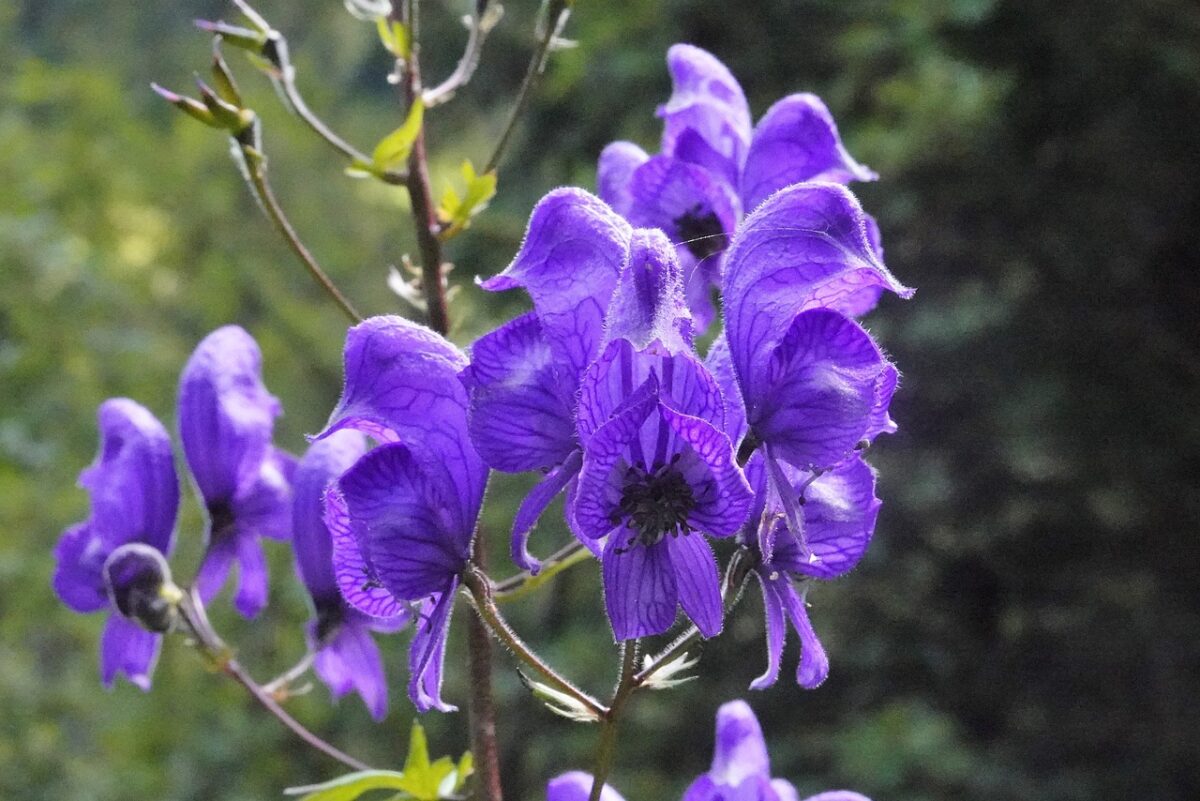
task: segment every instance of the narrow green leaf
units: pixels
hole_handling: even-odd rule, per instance
[[[408,59],[411,53],[411,40],[408,28],[398,21],[381,18],[376,19],[379,37],[385,48],[397,58]]]
[[[424,107],[422,101],[418,98],[411,107],[403,124],[379,142],[375,148],[372,157],[375,168],[382,172],[387,172],[402,165],[408,158],[415,142],[422,128]]]
[[[375,790],[405,790],[405,774],[393,771],[372,770],[347,774],[325,783],[289,788],[284,791],[286,795],[303,795],[302,801],[354,801],[365,793]]]
[[[442,233],[442,239],[448,239],[462,231],[469,225],[471,218],[482,212],[496,192],[497,178],[493,171],[478,176],[472,163],[468,160],[463,162],[461,172],[466,184],[464,194],[460,197],[457,191],[451,186],[447,186],[437,211],[439,218],[445,226]]]

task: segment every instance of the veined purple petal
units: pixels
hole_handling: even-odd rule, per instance
[[[546,801],[588,801],[595,778],[590,774],[579,771],[572,771],[551,779],[547,786]],[[623,801],[622,797],[613,788],[606,784],[601,791],[600,801]]]
[[[716,382],[720,390],[724,404],[725,432],[736,449],[748,430],[745,407],[725,336],[722,332],[712,344],[705,359],[705,366]]]
[[[625,265],[632,228],[603,201],[582,189],[562,188],[548,193],[535,207],[521,248],[511,264],[501,273],[480,283],[482,288],[493,291],[522,288],[528,293],[558,362],[578,376],[595,356],[603,333],[603,317],[620,272]]]
[[[179,431],[187,462],[205,503],[209,506],[230,502],[242,487],[257,480],[262,461],[268,457],[275,419],[281,412],[280,402],[266,390],[261,378],[261,354],[256,342],[243,328],[231,325],[216,330],[202,340],[190,357],[181,375],[179,394]]]
[[[635,226],[661,229],[681,251],[689,253],[699,262],[716,259],[729,243],[741,212],[739,200],[730,187],[706,169],[670,156],[660,155],[651,158],[633,173],[631,187],[633,205],[628,216]]]
[[[718,152],[741,164],[751,135],[751,122],[748,106],[740,85],[725,65],[710,53],[692,45],[677,44],[668,49],[667,62],[673,85],[673,92],[668,102],[659,108],[657,114],[664,119],[663,152],[671,154],[680,136],[687,130],[695,130]]]
[[[677,614],[678,591],[667,539],[647,547],[639,545],[625,548],[629,538],[625,530],[618,530],[609,537],[602,559],[602,570],[606,607],[616,640],[621,641],[664,633],[673,623]]]
[[[634,143],[625,141],[617,141],[609,144],[602,151],[598,161],[597,174],[597,193],[614,211],[627,218],[632,204],[630,189],[631,176],[635,169],[645,162],[649,157],[643,149]]]
[[[711,173],[727,186],[736,194],[739,181],[740,165],[735,159],[718,152],[698,130],[689,128],[682,131],[673,145],[673,156],[679,160],[700,166]]]
[[[849,572],[860,560],[868,547],[881,503],[875,495],[875,472],[860,458],[856,457],[837,466],[814,480],[804,491],[805,502],[803,509],[805,541],[815,560],[804,558],[791,538],[781,537],[771,559],[772,565],[779,569],[823,579],[832,579]]]
[[[728,437],[716,427],[704,420],[680,413],[660,403],[659,411],[663,421],[679,439],[673,453],[683,453],[684,457],[678,462],[692,489],[695,505],[688,517],[688,523],[694,529],[718,537],[735,535],[745,521],[753,502],[753,494],[742,471],[738,466]]]
[[[334,698],[339,698],[353,690],[359,694],[371,715],[377,722],[386,716],[388,701],[388,692],[380,653],[366,626],[357,621],[347,621],[342,624],[333,638],[317,650],[312,667],[318,676],[329,688]]]
[[[762,441],[769,443],[774,453],[797,467],[827,467],[849,456],[879,419],[880,386],[895,377],[886,359],[865,330],[837,312],[815,308],[797,315],[777,348],[772,353],[761,380],[745,395],[751,427]]]
[[[889,363],[875,386],[875,397],[868,429],[865,435],[866,439],[872,441],[881,433],[894,433],[899,428],[889,415],[890,402],[898,385],[899,375],[894,365]]]
[[[409,696],[418,710],[424,712],[434,709],[444,712],[456,711],[456,707],[445,702],[441,697],[441,688],[445,651],[454,599],[459,580],[455,576],[444,592],[436,594],[424,602],[414,638],[410,646],[409,657],[410,671]]]
[[[102,635],[100,661],[101,682],[105,688],[111,688],[118,674],[124,674],[129,681],[143,691],[149,691],[151,684],[151,679],[161,643],[161,636],[148,631],[114,611],[108,618]]]
[[[475,448],[489,466],[508,472],[544,469],[559,464],[576,446],[572,411],[579,377],[558,365],[536,313],[531,312],[518,317],[477,340],[471,350],[471,364],[461,371],[460,377],[470,396],[469,429]]]
[[[720,583],[716,561],[710,546],[700,533],[666,538],[680,605],[705,638],[711,638],[720,633],[723,625],[723,604],[720,592]]]
[[[878,178],[876,174],[853,159],[842,144],[836,125],[827,107],[817,96],[805,93],[791,95],[776,102],[759,121],[755,129],[742,174],[741,193],[747,210],[752,210],[777,190],[792,184],[810,181],[825,181],[843,184],[853,181],[870,181]]]
[[[813,628],[808,615],[806,602],[807,586],[800,593],[785,576],[774,580],[784,604],[785,610],[800,639],[801,645],[801,653],[796,675],[797,683],[807,689],[814,689],[824,682],[828,675],[829,669],[828,657]]]
[[[470,538],[474,527],[460,528],[447,510],[450,498],[457,488],[439,483],[439,475],[425,470],[403,443],[392,443],[379,446],[362,457],[339,481],[339,488],[348,511],[355,538],[364,544],[370,564],[383,585],[396,597],[403,600],[417,600],[445,590],[466,565],[470,552]]]
[[[317,600],[340,599],[332,558],[333,548],[331,534],[325,522],[325,508],[323,498],[327,486],[347,470],[365,453],[367,446],[366,438],[358,431],[344,430],[312,443],[294,473],[292,515],[293,543],[298,571],[311,596]]]
[[[743,222],[725,259],[724,290],[727,337],[733,362],[746,397],[762,397],[762,383],[772,353],[784,337],[798,312],[821,307],[842,310],[844,302],[864,287],[879,286],[909,298],[914,291],[898,283],[877,258],[867,236],[863,212],[851,193],[842,186],[831,184],[797,184],[776,192]]]
[[[403,442],[429,473],[439,472],[441,485],[455,488],[453,494],[446,494],[447,509],[455,518],[455,528],[460,531],[472,529],[482,501],[488,470],[469,440],[467,422],[467,395],[458,375],[468,362],[459,349],[426,327],[393,315],[370,318],[348,330],[345,351],[345,384],[342,395],[321,438],[343,428],[355,428],[383,442]]]
[[[577,477],[582,465],[582,452],[576,449],[567,456],[563,463],[551,469],[522,502],[514,518],[511,541],[511,558],[517,566],[535,575],[540,571],[541,563],[528,552],[528,538],[541,515],[549,504]]]
[[[769,760],[761,728],[751,708],[745,701],[736,700],[723,704],[718,710],[716,724],[716,741],[710,775],[717,783],[733,787],[750,777],[770,778]]]
[[[693,339],[691,317],[683,298],[683,276],[679,261],[671,244],[659,229],[635,229],[631,240],[628,265],[621,275],[607,312],[605,342],[623,338],[640,350],[654,346],[672,354],[691,351]]]
[[[324,518],[331,535],[333,551],[332,555],[333,567],[338,588],[343,598],[349,606],[375,619],[390,620],[407,619],[407,606],[393,595],[383,584],[362,550],[361,544],[354,534],[345,501],[335,484],[327,488],[324,494]]]
[[[759,582],[763,599],[767,653],[767,666],[763,674],[754,679],[749,686],[754,690],[762,690],[774,685],[778,679],[783,651],[786,640],[786,622],[784,606],[779,595],[768,582],[768,578],[758,571],[753,572]]]

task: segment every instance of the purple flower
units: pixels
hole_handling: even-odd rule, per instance
[[[259,537],[289,540],[291,523],[291,475],[294,468],[294,458],[272,446],[274,420],[281,412],[279,401],[269,394],[261,380],[261,352],[252,337],[239,326],[225,326],[208,335],[196,348],[182,372],[179,394],[179,430],[184,453],[209,518],[208,547],[196,579],[201,595],[207,603],[218,593],[235,561],[240,569],[234,607],[245,617],[254,617],[267,602],[267,568]]]
[[[703,534],[721,537],[736,534],[750,509],[753,498],[724,430],[724,405],[719,388],[692,351],[691,318],[682,299],[682,274],[672,247],[660,231],[635,230],[629,260],[608,312],[606,345],[583,379],[577,414],[584,459],[572,513],[581,537],[603,542],[602,567],[607,611],[618,641],[661,633],[671,626],[680,605],[705,637],[720,632],[723,616],[715,558]]]
[[[579,771],[572,771],[557,776],[547,784],[546,801],[588,801],[594,780],[593,775]],[[624,801],[621,795],[606,783],[600,794],[600,801]]]
[[[298,571],[313,600],[315,617],[307,627],[310,648],[315,652],[314,670],[337,699],[353,690],[359,694],[376,720],[385,717],[388,701],[387,687],[379,651],[370,635],[370,631],[393,632],[409,622],[408,609],[402,609],[390,618],[371,617],[346,603],[339,590],[334,570],[332,537],[324,519],[324,493],[327,486],[347,470],[367,451],[367,441],[361,433],[346,429],[314,442],[299,463],[294,475],[293,540]]]
[[[333,538],[334,579],[348,604],[372,618],[395,618],[411,604],[417,606],[418,623],[410,651],[410,696],[419,710],[453,710],[440,697],[445,644],[456,590],[471,553],[471,543],[487,479],[487,467],[472,447],[467,430],[467,395],[457,375],[467,365],[464,355],[446,340],[426,328],[395,316],[371,318],[348,331],[345,353],[346,379],[343,394],[321,438],[345,429],[357,429],[384,443],[362,456],[325,494],[325,519]]]
[[[110,611],[102,638],[100,669],[103,685],[110,688],[118,672],[144,691],[148,689],[162,636],[145,629],[121,614],[120,606],[133,613],[132,595],[125,591],[141,585],[142,572],[127,569],[136,558],[135,544],[161,554],[171,552],[179,494],[169,437],[161,423],[146,409],[132,400],[121,398],[106,401],[98,409],[100,449],[94,463],[80,473],[79,482],[90,494],[91,510],[88,519],[67,529],[55,549],[57,565],[53,580],[54,589],[66,605],[78,612]],[[111,598],[105,579],[106,566],[115,580],[116,597]]]
[[[628,256],[631,227],[599,199],[582,190],[568,188],[551,191],[534,209],[523,245],[511,264],[502,272],[480,284],[491,292],[522,287],[532,298],[534,309],[479,339],[472,347],[471,364],[460,375],[470,394],[470,434],[477,450],[490,467],[507,472],[542,471],[546,477],[526,498],[515,517],[512,535],[512,558],[521,567],[536,573],[540,565],[527,549],[528,536],[543,511],[557,495],[574,482],[582,461],[574,420],[575,402],[583,372],[599,353],[606,309]]]
[[[710,53],[691,45],[677,44],[668,51],[667,61],[674,87],[670,100],[657,111],[665,123],[660,154],[651,157],[631,142],[613,142],[600,155],[597,179],[599,194],[635,225],[661,228],[678,246],[685,268],[688,299],[700,329],[706,328],[714,315],[710,291],[720,284],[721,258],[743,214],[752,211],[777,190],[798,182],[819,181],[846,183],[852,180],[874,180],[877,176],[846,153],[831,115],[820,99],[810,94],[792,94],[773,105],[753,129],[749,109],[740,85],[726,67]]]
[[[696,779],[685,792],[682,801],[798,801],[799,797],[793,785],[786,780],[770,776],[769,758],[760,725],[748,704],[739,699],[720,706],[717,715],[715,749],[710,771]],[[847,791],[829,791],[808,798],[804,801],[869,801],[863,795]]]

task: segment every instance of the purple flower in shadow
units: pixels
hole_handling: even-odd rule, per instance
[[[190,357],[181,376],[179,394],[179,431],[184,453],[209,520],[207,550],[195,581],[206,604],[220,591],[234,562],[238,564],[238,585],[234,604],[244,617],[254,617],[266,605],[268,586],[267,565],[259,538],[291,539],[291,480],[295,459],[272,445],[274,420],[281,412],[280,402],[267,391],[261,379],[261,354],[255,340],[239,326],[224,326],[205,337]]]
[[[720,285],[722,255],[729,244],[739,220],[779,189],[800,182],[821,181],[839,183],[875,180],[876,174],[854,160],[844,148],[832,117],[823,102],[813,94],[793,94],[779,100],[754,127],[742,88],[727,68],[713,55],[692,45],[678,44],[668,50],[667,63],[674,87],[671,97],[657,112],[664,122],[660,154],[651,156],[632,142],[614,142],[604,149],[598,162],[597,187],[600,195],[636,226],[661,228],[678,247],[685,270],[688,301],[702,331],[715,316],[710,291]]]
[[[467,394],[457,375],[467,365],[463,353],[431,330],[397,317],[374,317],[348,330],[345,352],[346,386],[321,439],[346,429],[356,429],[384,443],[366,453],[325,492],[325,520],[333,540],[334,579],[347,604],[369,617],[391,619],[411,608],[418,624],[410,649],[410,696],[419,710],[453,710],[440,696],[445,645],[455,593],[470,557],[472,537],[482,503],[488,469],[473,448],[467,430]]]
[[[375,719],[381,720],[387,712],[388,692],[380,654],[370,632],[392,633],[410,622],[409,609],[400,606],[391,617],[375,617],[365,614],[345,601],[339,589],[334,569],[332,536],[324,518],[324,494],[326,487],[352,466],[367,450],[366,437],[357,431],[346,429],[314,442],[299,463],[294,476],[293,527],[297,570],[312,599],[315,615],[307,627],[309,646],[315,652],[313,668],[337,699],[353,690],[358,693]]]
[[[109,614],[102,637],[100,668],[103,685],[109,688],[120,673],[142,690],[148,690],[162,637],[124,616],[118,605],[129,597],[125,591],[140,581],[145,572],[126,569],[145,563],[137,549],[146,548],[157,554],[169,554],[173,544],[173,531],[178,508],[179,492],[169,437],[161,423],[144,407],[129,399],[119,398],[106,401],[98,409],[100,449],[95,461],[79,475],[79,484],[89,492],[92,507],[88,519],[65,530],[55,549],[56,569],[52,583],[61,600],[74,611],[85,613],[107,610]],[[108,585],[115,585],[117,597],[110,597]]]
[[[546,801],[588,801],[594,780],[592,775],[581,771],[571,771],[558,776],[548,782],[546,793]],[[624,801],[621,795],[615,791],[611,786],[605,785],[600,794],[600,801]]]

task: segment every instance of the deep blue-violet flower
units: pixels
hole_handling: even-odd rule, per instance
[[[394,618],[412,604],[418,619],[410,651],[410,696],[418,710],[454,710],[440,696],[445,645],[455,593],[470,558],[472,538],[486,486],[488,468],[473,448],[467,429],[467,393],[457,376],[467,363],[461,351],[431,330],[398,317],[384,316],[369,319],[349,330],[345,350],[345,386],[322,438],[345,429],[357,429],[382,443],[357,460],[325,493],[325,517],[332,536],[335,579],[347,603],[372,618]]]
[[[522,503],[514,519],[511,551],[515,564],[536,573],[541,564],[528,552],[528,535],[545,508],[565,487],[570,494],[583,460],[573,415],[582,374],[597,356],[603,336],[604,317],[619,276],[627,261],[632,227],[598,198],[580,189],[566,188],[551,192],[534,208],[523,244],[508,268],[480,284],[492,292],[522,287],[532,298],[534,309],[477,340],[471,348],[471,364],[462,371],[462,380],[470,394],[470,431],[476,449],[490,467],[507,472],[541,471],[545,477]]]
[[[552,779],[547,783],[546,801],[588,801],[594,779],[592,775],[581,771],[570,771]],[[623,797],[606,783],[600,794],[600,801],[624,801]]]
[[[577,415],[583,462],[572,513],[580,536],[603,543],[602,568],[606,608],[618,641],[661,633],[672,625],[679,605],[706,638],[721,630],[723,613],[715,558],[704,534],[721,537],[737,534],[754,499],[724,429],[724,403],[719,387],[693,351],[691,319],[683,298],[682,273],[673,247],[660,230],[639,229],[633,232],[629,261],[610,304],[602,353],[588,369],[582,382]]]
[[[261,354],[256,342],[243,328],[230,325],[216,330],[203,339],[190,357],[180,378],[178,424],[184,454],[209,519],[207,550],[195,581],[206,603],[218,593],[235,561],[238,566],[238,587],[234,602],[238,612],[247,617],[254,617],[266,605],[268,586],[267,565],[259,538],[290,539],[292,515],[290,482],[295,460],[272,444],[274,420],[281,412],[280,402],[268,392],[261,378]]]
[[[754,127],[742,88],[724,64],[706,50],[679,43],[668,50],[667,63],[674,87],[671,97],[657,112],[664,124],[660,153],[652,157],[632,142],[615,142],[606,147],[599,158],[597,181],[599,195],[636,226],[661,228],[677,246],[685,269],[688,301],[702,331],[715,315],[709,293],[721,283],[721,258],[742,216],[754,210],[775,191],[795,183],[813,181],[842,183],[875,180],[876,174],[853,159],[843,146],[836,126],[825,104],[813,94],[792,94],[776,102]],[[873,221],[867,220],[877,243]]]
[[[148,630],[121,613],[131,613],[144,578],[156,568],[166,570],[160,554],[170,554],[180,494],[168,434],[160,422],[144,407],[129,399],[119,398],[106,401],[98,409],[100,448],[95,461],[79,475],[79,484],[89,492],[92,507],[88,519],[67,529],[55,549],[57,564],[52,583],[61,600],[74,611],[85,613],[107,610],[109,614],[101,640],[100,669],[103,685],[110,688],[119,673],[144,691],[149,689],[162,635]]]
[[[356,430],[344,429],[312,444],[296,468],[293,485],[293,542],[298,572],[312,599],[314,615],[307,628],[309,647],[314,653],[313,669],[337,699],[353,690],[358,693],[375,719],[381,720],[387,712],[388,692],[381,658],[370,631],[393,632],[410,621],[407,607],[386,618],[369,616],[347,603],[340,592],[334,570],[332,537],[324,518],[324,493],[328,485],[348,470],[368,449],[366,437]]]
[[[722,705],[717,712],[716,738],[711,769],[692,783],[685,792],[682,801],[799,801],[799,796],[794,786],[785,779],[771,777],[768,753],[760,725],[749,705],[739,699]],[[805,801],[869,801],[863,795],[848,791],[827,791],[805,799]]]

